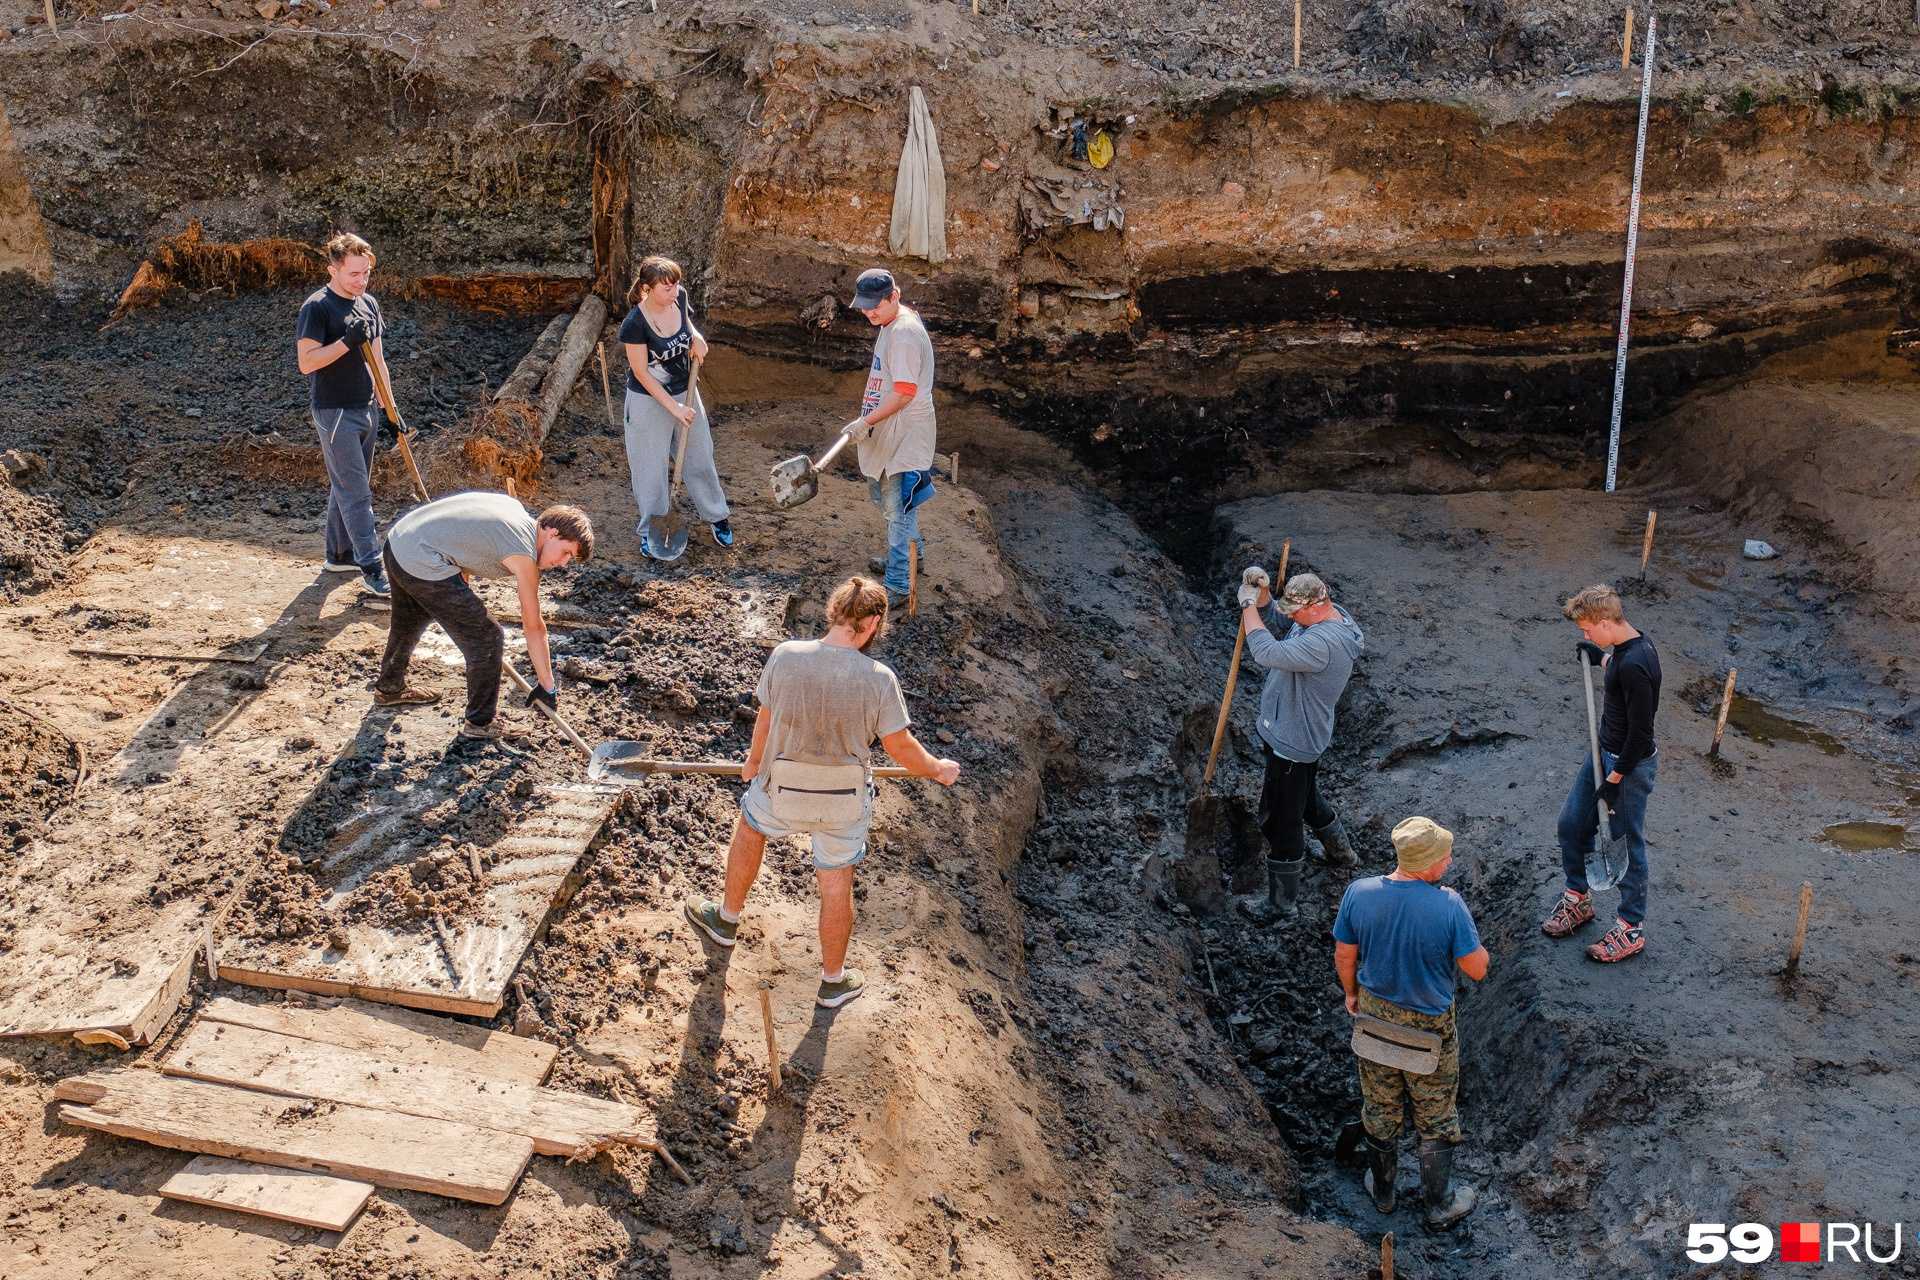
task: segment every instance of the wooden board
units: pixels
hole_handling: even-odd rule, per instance
[[[257,1215],[327,1231],[344,1231],[364,1206],[374,1189],[372,1184],[311,1171],[280,1168],[200,1154],[158,1189],[163,1198]]]
[[[329,927],[349,935],[345,952],[323,945],[323,937],[229,941],[218,961],[221,978],[248,985],[347,996],[439,1012],[491,1017],[502,1009],[508,984],[527,951],[580,886],[580,863],[623,792],[615,786],[547,785],[538,789],[539,801],[492,847],[483,918],[497,923],[478,924],[446,919],[444,945],[431,930],[400,932],[347,921]]]
[[[81,655],[156,660],[248,663],[256,661],[264,655],[269,645],[265,640],[236,649],[183,648],[145,648],[82,644],[69,646],[69,652]]]
[[[533,1155],[529,1139],[462,1123],[278,1096],[131,1069],[64,1079],[55,1086],[55,1096],[72,1104],[59,1108],[60,1118],[68,1123],[171,1148],[335,1175],[387,1187],[416,1190],[487,1204],[504,1203]]]
[[[215,998],[200,1009],[201,1020],[247,1027],[370,1053],[392,1061],[445,1067],[538,1085],[547,1078],[558,1050],[548,1043],[396,1007],[349,1000],[328,1001],[317,1007],[247,1004],[234,999]]]
[[[165,1074],[427,1118],[460,1121],[529,1138],[537,1155],[573,1155],[616,1140],[651,1148],[655,1136],[645,1114],[626,1104],[437,1065],[389,1060],[375,1054],[235,1025],[201,1021],[160,1066]]]

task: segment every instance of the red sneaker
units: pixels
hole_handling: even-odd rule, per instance
[[[1640,927],[1627,925],[1624,921],[1617,921],[1615,926],[1607,932],[1599,942],[1588,946],[1586,951],[1589,958],[1602,963],[1615,963],[1637,954],[1644,948],[1645,942],[1643,931]]]
[[[1553,938],[1564,938],[1595,918],[1590,896],[1578,897],[1570,893],[1563,892],[1553,911],[1542,924],[1542,931]]]

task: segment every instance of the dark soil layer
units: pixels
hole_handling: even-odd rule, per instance
[[[46,721],[0,701],[0,874],[7,854],[27,844],[43,830],[48,819],[70,799],[79,777],[80,758],[72,741]]]

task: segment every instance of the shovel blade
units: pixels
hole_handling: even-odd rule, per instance
[[[588,765],[589,781],[635,785],[643,781],[650,770],[628,772],[626,768],[630,763],[648,761],[648,744],[630,740],[611,740],[600,743],[592,750]]]
[[[647,523],[648,542],[655,559],[662,561],[675,561],[685,553],[688,543],[688,527],[685,517],[676,513],[670,513],[652,518]]]
[[[770,474],[772,494],[775,505],[781,509],[792,509],[810,500],[818,494],[818,474],[807,455],[799,455],[775,465]]]
[[[1586,876],[1591,890],[1610,890],[1617,887],[1626,874],[1629,860],[1629,839],[1626,835],[1612,836],[1612,817],[1604,803],[1599,805],[1599,822],[1594,843],[1586,861]]]

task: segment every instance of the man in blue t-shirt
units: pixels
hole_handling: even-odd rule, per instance
[[[1392,874],[1353,881],[1345,892],[1334,925],[1334,962],[1350,1014],[1362,1014],[1439,1036],[1440,1060],[1433,1072],[1418,1074],[1364,1058],[1357,1059],[1362,1098],[1362,1122],[1369,1139],[1368,1187],[1380,1212],[1391,1213],[1404,1101],[1411,1097],[1420,1141],[1421,1177],[1428,1226],[1447,1227],[1469,1213],[1476,1199],[1473,1189],[1450,1180],[1454,1148],[1463,1138],[1457,1107],[1459,1061],[1454,1009],[1455,969],[1477,982],[1486,976],[1490,961],[1467,906],[1458,893],[1437,883],[1451,866],[1452,834],[1426,817],[1410,817],[1392,830],[1397,866]]]
[[[296,354],[299,371],[309,379],[311,415],[317,429],[329,480],[324,567],[329,572],[361,572],[365,589],[378,597],[390,594],[372,507],[371,468],[377,437],[390,447],[397,441],[393,427],[374,410],[375,391],[367,360],[377,360],[385,372],[383,345],[384,320],[377,302],[368,289],[375,258],[369,243],[357,235],[342,232],[327,241],[328,284],[305,299],[296,323]]]

